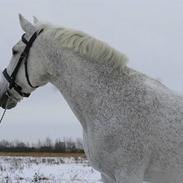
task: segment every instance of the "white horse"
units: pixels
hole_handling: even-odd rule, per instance
[[[106,44],[84,33],[77,31],[61,27],[56,27],[46,24],[42,24],[35,18],[33,24],[28,21],[20,15],[20,24],[25,33],[21,40],[13,48],[13,55],[10,64],[4,72],[0,84],[0,105],[4,108],[13,108],[24,96],[28,96],[38,86],[42,86],[50,82],[58,88],[79,120],[83,128],[84,144],[84,148],[87,156],[92,166],[101,172],[102,178],[104,183],[141,183],[144,181],[155,183],[183,183],[183,98],[175,94],[159,82],[144,75],[128,67],[126,57]]]

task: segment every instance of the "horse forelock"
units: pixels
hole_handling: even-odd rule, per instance
[[[72,50],[82,56],[88,59],[97,61],[102,63],[106,63],[108,62],[116,68],[117,67],[124,68],[127,64],[128,60],[126,56],[110,46],[106,43],[95,38],[83,32],[61,27],[51,27],[50,31],[49,32],[53,35],[52,39],[62,48],[64,48]]]

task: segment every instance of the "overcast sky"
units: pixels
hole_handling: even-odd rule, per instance
[[[1,70],[8,65],[11,55],[11,48],[20,38],[23,32],[20,28],[18,20],[18,13],[21,13],[30,20],[35,16],[44,21],[50,22],[54,24],[70,27],[81,30],[109,43],[111,45],[127,55],[129,59],[129,66],[159,80],[170,88],[182,94],[183,92],[183,37],[183,0],[87,0],[33,0],[29,1],[21,0],[0,0],[0,68]],[[6,139],[10,140],[17,139],[24,141],[32,142],[49,137],[53,139],[65,137],[74,137],[72,138],[82,137],[82,131],[81,126],[58,91],[50,85],[48,85],[35,91],[30,98],[24,100],[14,109],[8,111],[0,127],[0,139]]]

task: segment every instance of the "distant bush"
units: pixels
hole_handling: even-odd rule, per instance
[[[56,139],[54,143],[50,138],[46,138],[46,140],[44,141],[38,141],[38,142],[31,145],[28,143],[26,143],[18,141],[10,142],[6,140],[1,140],[0,143],[0,152],[40,152],[65,153],[67,152],[72,153],[80,153],[84,152],[82,142],[82,140],[80,139],[75,140],[75,141],[70,138],[66,139],[65,137],[63,140],[59,139]]]

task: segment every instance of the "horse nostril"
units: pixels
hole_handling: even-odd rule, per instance
[[[17,103],[16,102],[11,100],[12,99],[7,99],[3,98],[3,100],[0,100],[0,107],[2,107],[4,109],[10,109],[16,106]]]
[[[9,98],[8,94],[7,93],[6,91],[2,96],[0,100],[0,105],[2,108],[6,108]]]
[[[19,100],[19,99],[14,96],[8,91],[7,91],[4,93],[3,94],[0,98],[0,107],[2,107],[4,109],[10,109],[16,106]]]

